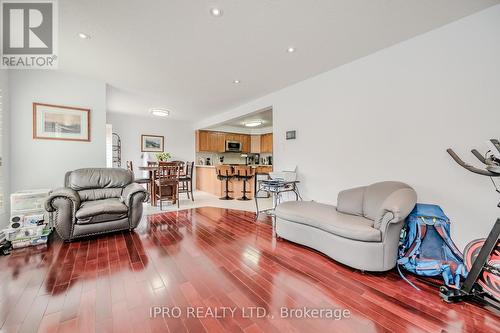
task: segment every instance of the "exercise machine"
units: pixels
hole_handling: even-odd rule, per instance
[[[467,277],[459,290],[444,286],[440,286],[440,295],[445,301],[450,303],[468,300],[475,300],[486,303],[500,311],[500,245],[498,240],[500,232],[500,217],[496,221],[491,231],[486,239],[478,239],[471,242],[467,245],[464,251],[464,263],[469,272]],[[489,151],[484,155],[475,149],[470,152],[485,166],[484,169],[477,168],[464,162],[451,148],[447,150],[451,157],[461,166],[469,171],[480,175],[489,177],[494,185],[496,192],[500,193],[500,191],[495,182],[494,178],[500,177],[500,142],[495,139],[488,140]],[[497,206],[500,208],[500,202]]]

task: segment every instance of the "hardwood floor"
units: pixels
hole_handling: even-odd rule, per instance
[[[467,303],[449,305],[439,300],[437,289],[408,277],[423,289],[420,293],[406,283],[394,272],[383,274],[362,273],[339,264],[309,249],[273,237],[270,220],[253,223],[254,213],[207,207],[148,216],[134,233],[125,232],[66,244],[55,237],[47,247],[18,250],[6,257],[0,257],[0,332],[248,332],[481,332],[500,332],[500,321],[498,314],[476,305]],[[279,311],[282,307],[296,310],[295,316],[303,308],[323,310],[323,316],[345,314],[341,320],[282,318]]]

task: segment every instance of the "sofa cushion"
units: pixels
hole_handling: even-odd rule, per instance
[[[364,187],[359,187],[341,191],[338,195],[337,204],[337,211],[348,214],[363,216],[363,207],[364,193],[367,186],[362,186]]]
[[[83,224],[104,222],[121,219],[127,217],[128,213],[128,209],[126,205],[117,198],[111,198],[107,199],[91,201],[86,201],[81,204],[80,209],[76,213],[77,224]]]
[[[120,198],[122,194],[123,190],[123,188],[105,188],[101,189],[90,189],[77,191],[82,201],[91,201],[112,198]]]
[[[314,227],[339,236],[355,240],[369,242],[380,242],[382,239],[380,230],[373,228],[373,221],[360,216],[345,214],[337,211],[336,207],[332,205],[323,204],[315,202],[301,201],[291,201],[280,204],[276,209],[276,216],[282,219]]]
[[[76,191],[80,191],[90,189],[119,188],[122,188],[133,182],[134,176],[132,172],[128,170],[119,168],[89,168],[85,169],[78,169],[67,174],[65,178],[65,187],[69,187]]]

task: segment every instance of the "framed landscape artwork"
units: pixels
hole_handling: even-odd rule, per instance
[[[90,109],[55,105],[39,103],[33,103],[33,139],[81,141],[90,141]]]
[[[148,135],[142,135],[141,138],[141,151],[144,152],[163,152],[164,150],[164,136]]]

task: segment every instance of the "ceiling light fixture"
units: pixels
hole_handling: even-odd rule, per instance
[[[242,82],[239,80],[234,80],[233,83],[235,84],[239,84]]]
[[[165,117],[169,116],[170,112],[168,110],[156,108],[152,108],[154,109],[150,109],[150,113],[154,116],[159,117]]]
[[[288,53],[292,53],[295,52],[295,48],[293,47],[289,47],[287,50]]]
[[[217,17],[219,17],[223,15],[223,11],[221,9],[217,8],[211,8],[210,12],[212,16]]]
[[[256,127],[262,125],[263,122],[259,120],[255,120],[257,121],[251,121],[244,124],[247,127]]]
[[[91,37],[90,35],[82,32],[78,33],[78,36],[82,39],[90,39]]]

